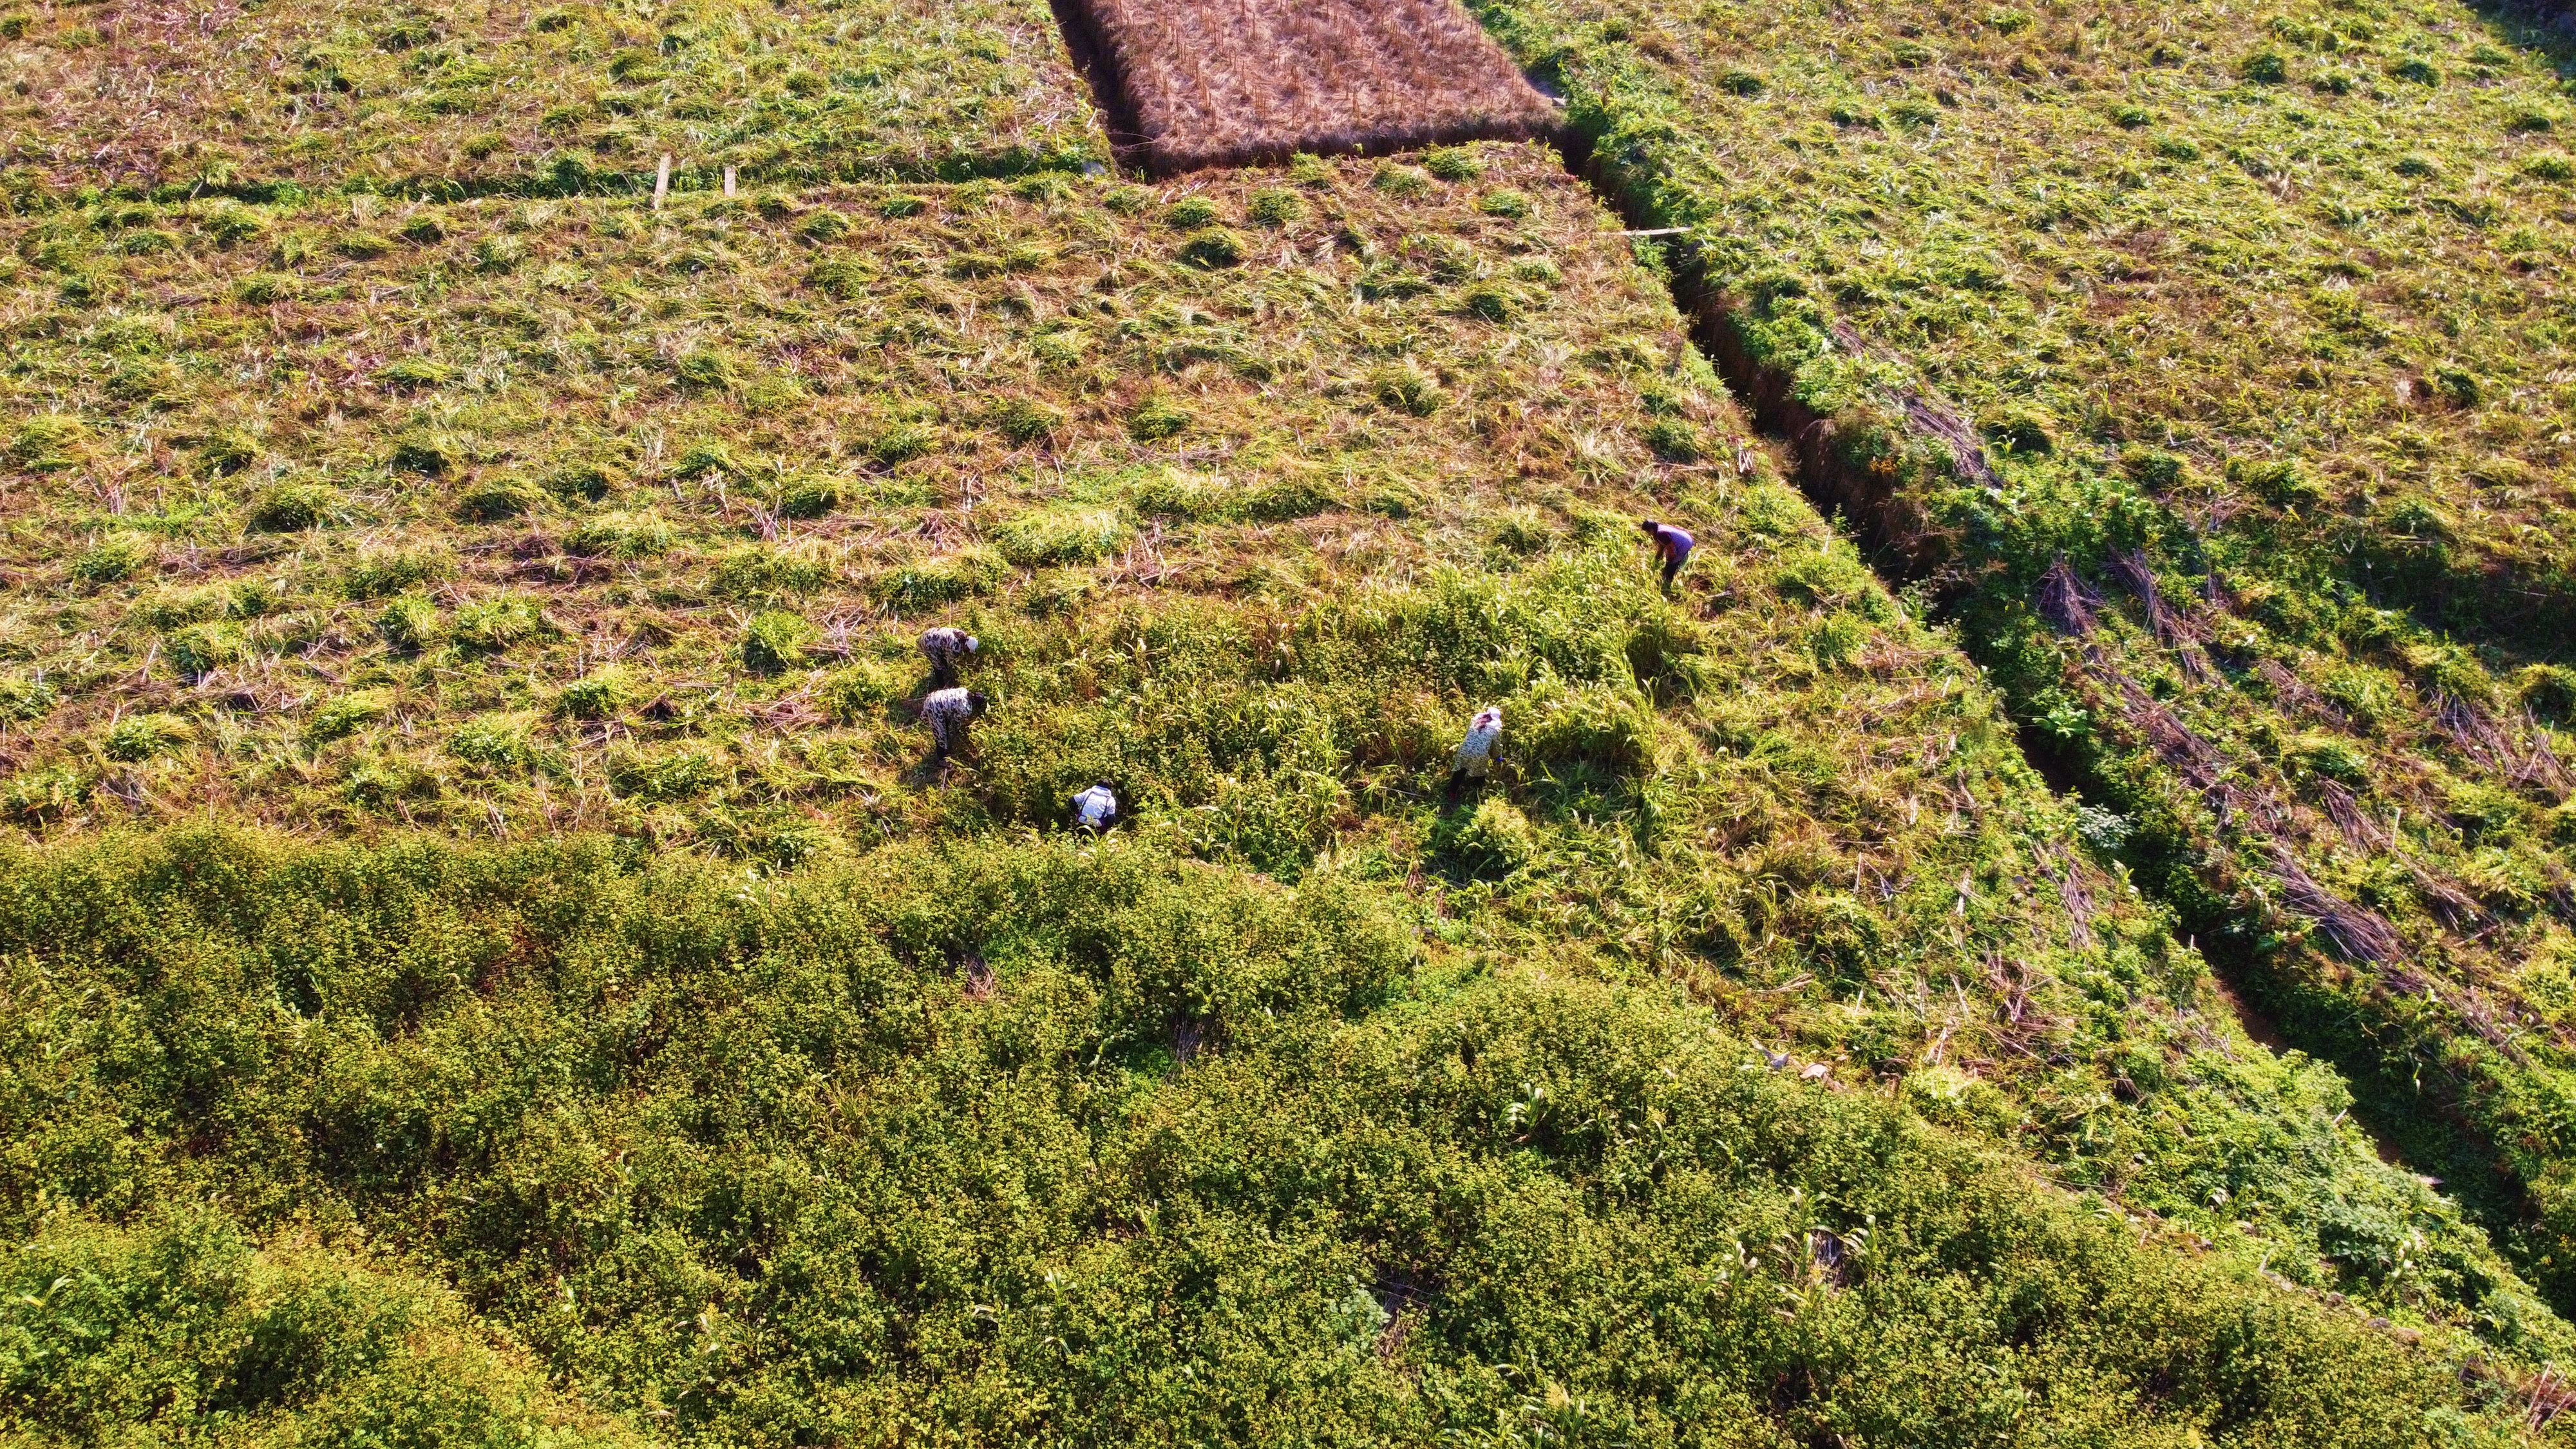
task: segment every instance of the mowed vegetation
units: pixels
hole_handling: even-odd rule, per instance
[[[17,222],[11,300],[9,810],[39,842],[13,860],[0,1197],[14,1242],[5,1411],[26,1434],[331,1432],[454,1320],[404,1283],[452,1284],[495,1367],[482,1435],[628,1433],[711,1442],[877,1439],[904,1422],[971,1437],[1582,1435],[1885,1443],[2506,1435],[2549,1418],[2567,1330],[2441,1197],[2370,1157],[2331,1072],[2245,1040],[2197,954],[2100,859],[2122,825],[2053,802],[1970,664],[1884,591],[1752,443],[1656,278],[1545,150],[1494,146],[1137,188],[1105,177],[626,200],[98,202]],[[302,1301],[306,1253],[365,1282],[306,1316],[342,1376],[279,1380],[249,1348],[171,1358],[150,1393],[124,1364],[168,1358],[149,1303],[200,1301],[215,1262],[249,1303]],[[963,760],[929,766],[913,633],[940,620],[983,637],[970,677],[994,701]],[[1444,801],[1448,746],[1482,703],[1507,712],[1497,784]],[[1633,518],[1651,510],[1704,540],[1676,597],[1658,593]],[[1128,805],[1118,833],[1075,844],[1065,797],[1106,777]],[[372,840],[350,848],[187,826],[201,816]]]
[[[728,167],[747,180],[781,183],[1010,173],[1103,162],[1107,154],[1087,94],[1065,57],[1046,6],[1036,0],[821,0],[792,6],[705,0],[673,5],[489,3],[384,4],[276,3],[184,9],[102,0],[0,7],[0,49],[13,83],[0,102],[0,186],[20,211],[67,199],[234,196],[268,199],[372,190],[394,198],[648,190],[667,155],[678,187],[718,189]]]
[[[28,222],[15,300],[15,558],[27,569],[15,722],[22,820],[190,815],[208,799],[285,824],[431,823],[476,833],[646,824],[644,811],[726,802],[866,839],[956,795],[910,774],[925,744],[901,703],[917,691],[921,623],[954,618],[991,635],[989,670],[1038,669],[1051,697],[1094,699],[1084,677],[1148,663],[1076,638],[1188,604],[1226,635],[1266,603],[1274,629],[1368,583],[1428,585],[1444,562],[1480,576],[1550,555],[1573,530],[1617,554],[1638,483],[1742,478],[1731,411],[1689,370],[1671,306],[1540,151],[1505,151],[1491,171],[1462,153],[1423,168],[1356,166],[1163,192],[1050,177],[1016,186],[685,201],[386,207],[364,198],[294,209],[118,204]],[[1408,714],[1398,761],[1424,767],[1474,703],[1427,700]],[[1819,608],[1848,609],[1867,580],[1849,567],[1818,585]],[[1827,652],[1856,658],[1874,636],[1853,626]],[[650,831],[675,843],[701,838],[685,818]],[[1008,733],[1020,702],[1007,691],[991,729]]]
[[[2561,332],[2570,168],[2548,34],[2452,5],[2200,5],[2149,12],[2100,7],[1805,7],[1493,4],[1486,11],[1524,59],[1563,78],[1596,163],[1645,217],[1693,228],[1685,251],[1709,293],[1710,337],[1780,426],[1806,426],[1807,478],[1953,611],[2037,750],[2125,820],[2122,856],[2149,875],[2203,943],[2243,963],[2287,1031],[2355,1069],[2414,1157],[2514,1230],[2523,1261],[2568,1292],[2576,1125],[2567,1108],[2576,825],[2566,764],[2576,683],[2565,657],[2571,503]]]

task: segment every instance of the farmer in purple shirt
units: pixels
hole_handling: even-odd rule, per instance
[[[1668,592],[1695,545],[1694,536],[1678,527],[1650,519],[1642,519],[1639,525],[1649,536],[1662,563],[1662,578],[1664,587]]]

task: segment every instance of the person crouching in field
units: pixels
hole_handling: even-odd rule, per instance
[[[918,646],[931,664],[933,689],[946,689],[957,685],[959,666],[979,649],[979,640],[958,628],[942,626],[929,629],[919,637]]]
[[[1649,537],[1661,562],[1663,588],[1668,592],[1695,545],[1694,537],[1682,528],[1650,519],[1642,519],[1639,524]]]
[[[1078,828],[1096,834],[1105,830],[1115,821],[1118,811],[1118,802],[1109,781],[1102,780],[1074,795],[1072,801]]]
[[[1492,752],[1502,731],[1502,713],[1498,706],[1488,706],[1477,712],[1472,718],[1466,735],[1456,750],[1447,787],[1447,794],[1454,799],[1468,782],[1482,784],[1487,778],[1492,760]]]
[[[985,709],[987,701],[984,694],[956,687],[933,690],[923,699],[920,716],[932,731],[934,742],[933,761],[944,762],[952,755],[964,753],[969,743],[968,733],[971,720]]]

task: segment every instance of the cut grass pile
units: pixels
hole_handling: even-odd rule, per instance
[[[649,189],[663,154],[675,158],[675,186],[716,189],[727,166],[748,180],[788,183],[914,176],[964,176],[1070,167],[1107,158],[1088,99],[1043,4],[1033,0],[863,0],[781,4],[688,0],[667,6],[507,3],[218,5],[188,9],[106,0],[0,8],[0,52],[15,83],[0,105],[6,188],[20,210],[57,197],[235,194],[263,198],[364,187],[403,197]]]
[[[2457,5],[2199,5],[2163,10],[1497,3],[1484,10],[1524,60],[1556,73],[1602,173],[1650,220],[1693,228],[1687,255],[1710,289],[1710,339],[1806,448],[1810,485],[1851,512],[1954,613],[2033,743],[2113,812],[2104,828],[2205,944],[2242,963],[2288,1031],[2353,1068],[2415,1158],[2513,1230],[2514,1251],[2563,1296],[2576,1289],[2576,1054],[2576,818],[2566,761],[2576,681],[2565,660],[2571,526],[2561,293],[2569,238],[2564,100],[2523,32]]]
[[[8,1021],[82,1045],[11,1044],[11,1232],[208,1201],[258,1240],[304,1220],[450,1282],[584,1393],[711,1441],[865,1434],[902,1411],[994,1433],[1039,1419],[1100,1439],[1186,1422],[1242,1438],[1316,1414],[1415,1435],[1471,1423],[1701,1425],[1924,1443],[1994,1425],[2244,1433],[2346,1413],[2402,1436],[2537,1393],[2568,1332],[2440,1197],[2369,1158],[2330,1071],[2259,1052],[2220,1014],[2201,958],[2095,856],[2117,825],[2054,804],[1971,666],[1888,595],[1744,436],[1661,287],[1543,148],[1493,145],[1152,189],[1069,179],[642,202],[108,202],[13,224],[7,808],[54,844],[25,855]],[[1816,1130],[1744,1183],[1913,1243],[1876,1298],[1803,1223],[1663,1196],[1753,1139],[1727,1123],[1615,1180],[1522,1154],[1653,1130],[1719,1098]],[[926,772],[913,633],[933,619],[970,627],[993,708],[953,772]],[[1621,1318],[1676,1271],[1733,1284],[1774,1240],[1830,1317]],[[201,815],[379,838],[374,853],[124,834]],[[1448,747],[1482,703],[1508,721],[1496,786],[1444,804]],[[618,837],[625,860],[681,851],[723,862],[639,873],[588,847],[397,845],[410,833]],[[1679,598],[1657,594],[1632,520],[1652,510],[1704,540]],[[1062,845],[1066,796],[1105,775],[1129,807],[1107,845]],[[1948,1164],[1796,1176],[1883,1131]],[[1972,1163],[1959,1141],[2100,1196],[2102,1221]],[[1415,1098],[1474,1019],[1460,1070],[1510,1097]],[[164,970],[92,908],[142,899]],[[2048,1322],[2142,1336],[2060,1353]],[[2330,1361],[2230,1358],[2240,1332]],[[1488,1253],[1556,1265],[1515,1283]],[[1622,1054],[1550,1069],[1585,1040]]]
[[[237,1241],[276,1232],[438,1273],[573,1396],[683,1443],[782,1445],[924,1437],[1107,1444],[1537,1436],[1657,1444],[2510,1444],[2528,1402],[2485,1366],[2457,1372],[2164,1231],[2071,1201],[1873,1097],[1797,1081],[1668,991],[1416,957],[1408,905],[1382,888],[1322,873],[1292,891],[1125,839],[901,846],[773,886],[686,861],[622,871],[596,850],[312,849],[196,831],[9,860],[1,875],[0,1216],[10,1237],[0,1424],[42,1443],[242,1430],[234,1404],[302,1406],[408,1324],[371,1277],[327,1266],[264,1294]],[[385,1431],[406,1400],[346,1391],[302,1411],[306,1432]],[[161,1296],[200,1323],[244,1298],[243,1328],[199,1331],[127,1307]],[[469,1408],[406,1430],[490,1443]],[[411,1377],[406,1394],[463,1396],[470,1383]]]
[[[1556,112],[1455,0],[1382,0],[1317,6],[1288,0],[1075,0],[1108,80],[1124,100],[1124,122],[1137,130],[1140,161],[1157,172],[1288,159],[1295,153],[1385,152],[1474,139],[1527,139],[1553,130]]]

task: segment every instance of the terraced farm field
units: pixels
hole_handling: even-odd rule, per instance
[[[2295,1038],[2346,1063],[2407,1149],[2512,1230],[2524,1260],[2551,1282],[2570,1265],[2564,977],[2571,949],[2567,612],[2570,494],[2558,317],[2569,225],[2554,29],[2455,6],[2196,6],[2160,12],[1870,9],[1597,7],[1488,7],[1524,60],[1564,79],[1595,164],[1642,217],[1685,226],[1712,342],[1776,428],[1806,424],[1808,480],[1954,613],[2042,758],[2137,826],[2124,853],[2248,979]]]
[[[2335,1067],[2250,1038],[2212,966],[2358,993],[2313,945],[2254,951],[2204,808],[2305,822],[2297,775],[2225,774],[2227,794],[2153,752],[2088,755],[2086,677],[2215,753],[2268,719],[2216,695],[2251,665],[2215,626],[2324,547],[2290,507],[2220,564],[2220,603],[2168,601],[2169,679],[2091,570],[1941,540],[1899,594],[1797,489],[1834,475],[1758,385],[1743,412],[1673,303],[1711,249],[1628,235],[1547,145],[1495,143],[1156,181],[1079,168],[1108,149],[1044,18],[916,11],[436,18],[381,57],[485,57],[494,117],[623,26],[666,33],[650,86],[694,130],[588,155],[682,156],[666,196],[628,162],[562,171],[537,139],[474,160],[383,160],[379,80],[315,111],[307,146],[245,129],[240,185],[54,152],[11,193],[0,551],[0,801],[15,833],[0,882],[0,1427],[31,1444],[184,1437],[425,1443],[1568,1439],[1759,1444],[2508,1443],[2547,1436],[2567,1397],[2552,1261],[2501,1201],[2381,1160]],[[2403,723],[2420,685],[2388,664],[2389,705],[2349,747],[2353,814],[2373,827],[2391,760],[2485,781],[2513,835],[2372,853],[2448,883],[2486,851],[2547,878],[2545,783],[2489,780]],[[750,141],[770,101],[807,45],[878,46],[887,128]],[[2502,713],[2504,631],[2458,647],[2393,606],[2380,649],[2441,649],[2454,705],[2526,760],[2549,726]],[[2553,950],[2546,909],[2490,905],[2417,1027],[2429,1041],[2497,997],[2480,963]],[[974,632],[972,742],[940,760],[921,721],[928,624]],[[1902,388],[1982,407],[1891,331],[1851,412],[1799,395],[1848,441]],[[1604,88],[1579,47],[1555,59],[1587,127],[1687,70],[1679,42]],[[1992,449],[1997,495],[2100,501],[2055,432],[2047,455]],[[1481,705],[1506,720],[1492,780],[1450,784],[1451,748]],[[2281,830],[2355,919],[2420,923]],[[1638,519],[1693,531],[1692,565],[1660,590]],[[2510,1037],[2483,1080],[2547,1085],[2543,1047]],[[2030,723],[2054,649],[2077,661],[2054,735]],[[1069,797],[1098,780],[1124,807],[1106,835],[1073,830]],[[362,26],[343,12],[261,10],[229,27]],[[53,94],[104,135],[112,90]],[[13,45],[99,18],[33,11]]]
[[[1077,167],[1107,158],[1087,94],[1071,69],[1046,8],[1029,0],[928,4],[898,0],[777,6],[711,1],[686,6],[276,3],[171,8],[113,1],[0,11],[0,51],[9,57],[13,93],[0,113],[6,184],[19,198],[113,194],[175,197],[374,193],[400,198],[648,189],[667,156],[682,188],[719,189],[725,170],[772,183],[966,176]]]

